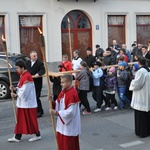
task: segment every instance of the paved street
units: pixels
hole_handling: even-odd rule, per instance
[[[133,110],[131,109],[127,109],[125,110],[120,110],[114,111],[114,110],[106,112],[107,111],[102,110],[102,112],[97,113],[93,113],[87,116],[81,115],[82,131],[80,138],[80,142],[81,150],[150,150],[150,137],[146,138],[140,138],[136,137],[134,133],[134,129]],[[42,93],[42,102],[45,112],[44,116],[38,119],[39,123],[40,130],[42,135],[42,140],[35,142],[27,142],[31,135],[23,135],[21,143],[7,143],[7,139],[13,136],[13,132],[15,121],[13,113],[13,109],[11,100],[0,101],[0,150],[52,150],[56,150],[55,142],[49,113],[48,112],[48,107],[49,109],[48,102],[46,96],[47,91],[45,85]],[[89,99],[91,106],[92,111],[95,107],[95,103],[92,99],[89,93]]]

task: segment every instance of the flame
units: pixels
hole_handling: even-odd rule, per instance
[[[2,40],[5,41],[4,35],[2,35]]]
[[[42,32],[38,26],[38,30],[41,35],[42,33]]]
[[[70,23],[70,19],[68,17],[68,23]]]

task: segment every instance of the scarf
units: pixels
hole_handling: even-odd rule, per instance
[[[18,84],[18,88],[21,88],[23,85],[24,84],[28,82],[34,82],[32,77],[30,73],[27,71],[26,71],[20,75],[19,83]]]
[[[58,96],[57,100],[59,104],[60,102],[60,100],[65,97],[65,109],[67,109],[70,105],[78,103],[80,101],[78,95],[78,94],[75,88],[72,86],[71,88],[66,90],[67,89],[62,90]]]

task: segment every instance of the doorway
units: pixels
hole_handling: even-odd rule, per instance
[[[62,21],[61,27],[62,47],[62,54],[66,54],[70,57],[68,58],[71,59],[71,53],[75,50],[78,49],[80,52],[80,56],[84,61],[84,59],[86,56],[86,48],[88,47],[92,47],[92,30],[91,23],[89,19],[86,14],[81,11],[75,10],[74,10],[65,15],[65,16]],[[69,40],[69,36],[70,38],[72,40]],[[69,30],[70,27],[70,32]],[[71,61],[73,60],[69,60]]]

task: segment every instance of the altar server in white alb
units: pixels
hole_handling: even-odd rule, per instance
[[[56,101],[54,102],[55,110],[54,109],[50,109],[50,114],[57,115],[58,115],[57,122],[56,130],[57,134],[57,138],[58,146],[59,150],[80,150],[79,141],[79,136],[81,132],[80,116],[79,103],[80,102],[77,91],[76,90],[72,85],[72,77],[70,74],[66,74],[61,77],[61,81],[62,89],[63,89],[60,93]]]
[[[79,70],[80,68],[80,63],[82,60],[80,56],[79,55],[79,50],[75,50],[73,53],[74,58],[73,58],[72,62],[73,70]]]
[[[20,76],[19,82],[16,88],[12,86],[9,88],[16,92],[11,93],[12,98],[13,97],[17,97],[17,103],[16,101],[17,111],[17,121],[14,132],[14,137],[7,140],[10,142],[20,142],[21,140],[22,134],[34,134],[34,136],[30,139],[29,140],[30,142],[39,140],[41,139],[40,132],[38,127],[37,114],[37,103],[36,98],[35,87],[34,82],[31,75],[26,69],[26,67],[24,61],[20,60],[15,63],[17,72]]]
[[[75,50],[73,53],[73,57],[74,57],[72,61],[72,66],[73,70],[80,70],[80,64],[82,60],[79,54],[79,50]],[[79,88],[79,84],[78,80],[75,80],[74,83],[75,88],[78,89]],[[73,78],[76,78],[76,73],[71,74],[75,77]]]

